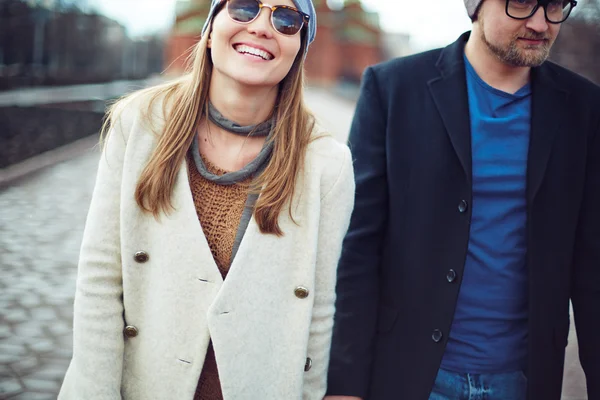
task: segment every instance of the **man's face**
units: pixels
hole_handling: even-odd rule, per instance
[[[535,67],[540,65],[548,58],[550,50],[560,30],[560,24],[551,24],[546,20],[543,7],[539,7],[533,16],[527,19],[517,20],[510,17],[506,14],[506,0],[485,0],[481,5],[477,19],[479,23],[481,39],[487,47],[501,62],[514,67]],[[508,0],[517,4],[524,0]]]

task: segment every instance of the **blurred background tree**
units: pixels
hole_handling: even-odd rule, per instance
[[[102,82],[125,79],[140,79],[162,71],[164,46],[162,37],[157,35],[131,39],[124,26],[117,22],[100,14],[85,12],[85,0],[0,0],[0,91],[26,86],[64,85]]]
[[[574,10],[570,18],[562,25],[560,34],[554,46],[551,59],[556,62],[574,71],[599,84],[600,84],[600,0],[581,0]]]
[[[181,73],[189,49],[197,40],[211,0],[175,0],[176,15],[171,32],[133,38],[128,35],[126,27],[120,23],[96,12],[90,12],[89,0],[0,0],[0,90],[29,86],[64,85],[140,79],[168,70],[173,73]],[[382,31],[377,14],[364,8],[358,0],[313,0],[318,11],[319,34],[306,62],[307,75],[311,84],[334,86],[344,83],[357,86],[365,67],[383,60],[412,53],[409,35]],[[573,70],[600,84],[600,0],[580,0],[571,17],[563,25],[551,56],[552,60]]]

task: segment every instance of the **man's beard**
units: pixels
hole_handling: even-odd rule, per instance
[[[514,36],[506,47],[501,47],[491,43],[486,38],[484,30],[482,25],[481,36],[483,41],[493,54],[497,56],[499,60],[508,65],[516,67],[536,67],[541,65],[548,57],[553,43],[544,33],[530,32],[524,35]],[[533,46],[526,46],[524,50],[518,47],[518,37],[536,40],[544,40],[543,44]]]

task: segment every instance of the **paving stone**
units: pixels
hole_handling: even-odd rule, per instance
[[[0,344],[5,344],[13,346],[25,346],[29,344],[30,338],[27,336],[20,335],[16,335],[11,332],[10,336],[7,337],[0,340]]]
[[[30,295],[23,296],[19,301],[22,306],[28,308],[33,308],[38,306],[41,304],[39,296],[38,296],[34,294],[28,294]]]
[[[45,368],[43,367],[26,375],[25,378],[37,380],[47,380],[57,382],[62,382],[66,373],[66,368],[58,368],[52,364]]]
[[[34,343],[29,346],[34,352],[38,354],[51,352],[55,350],[56,348],[55,344],[50,340],[49,340],[43,339],[45,340],[41,340]]]
[[[46,328],[56,337],[57,336],[61,336],[70,335],[72,332],[72,328],[71,324],[64,321],[58,320],[51,324]]]
[[[57,394],[47,393],[43,393],[28,391],[26,392],[10,398],[9,400],[56,400]]]
[[[67,322],[70,329],[71,328],[72,330],[73,318],[73,314],[74,308],[73,299],[71,299],[71,301],[67,304],[60,307],[57,311],[59,315],[61,320]],[[73,295],[75,293],[75,289],[73,289],[72,291]]]
[[[22,256],[18,254],[5,254],[3,258],[3,265],[6,266],[12,266],[16,267],[17,266],[22,262]]]
[[[0,328],[0,340],[6,339],[12,336],[12,332],[9,326],[7,325],[1,325]]]
[[[21,357],[22,356],[11,354],[6,354],[0,353],[0,364],[9,364],[18,361]]]
[[[58,346],[58,348],[67,349],[71,350],[73,346],[73,338],[72,331],[69,331],[69,333],[65,335],[57,336],[56,338]]]
[[[56,348],[52,351],[44,355],[50,358],[62,360],[70,360],[72,357],[72,348],[73,347],[70,346],[66,347],[58,347]]]
[[[7,354],[21,356],[25,355],[27,353],[27,349],[25,345],[21,344],[16,344],[0,343],[0,354]]]
[[[20,359],[10,364],[11,369],[20,376],[23,376],[35,369],[39,367],[41,363],[37,357],[33,355],[29,355]]]
[[[39,323],[39,327],[42,332],[41,334],[37,335],[22,335],[21,337],[21,341],[27,345],[28,347],[37,343],[44,340],[47,340],[49,336],[44,331],[43,323]]]
[[[6,398],[15,394],[22,392],[24,388],[23,387],[17,378],[13,377],[12,378],[4,379],[0,380],[0,396]]]
[[[66,371],[70,363],[70,359],[67,360],[65,359],[43,356],[41,359],[42,366],[41,364],[40,370],[46,370],[53,369],[58,371],[62,371],[63,375]]]
[[[6,310],[10,310],[11,309],[16,308],[17,304],[16,303],[13,299],[6,298],[4,299],[0,299],[0,321],[4,321],[4,317]],[[2,261],[0,261],[0,265],[2,265]],[[6,278],[9,279],[14,279],[12,278]]]
[[[21,323],[14,327],[14,331],[16,335],[19,335],[27,337],[43,337],[45,334],[43,327],[44,326],[35,321],[27,321],[29,322]]]
[[[27,315],[26,311],[20,308],[16,308],[18,309],[8,310],[4,316],[4,320],[7,322],[11,323],[15,323],[24,322],[29,320],[29,316]]]
[[[51,296],[47,298],[46,297],[45,303],[49,305],[56,306],[65,306],[73,302],[72,297],[72,296],[67,297],[67,298],[59,296]]]
[[[17,377],[14,371],[7,365],[0,365],[0,381],[3,381],[9,378]]]
[[[57,392],[60,388],[60,384],[54,380],[40,379],[29,378],[25,377],[27,378],[22,378],[23,383],[26,391],[42,392],[53,393]]]

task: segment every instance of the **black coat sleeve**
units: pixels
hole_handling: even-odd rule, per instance
[[[581,207],[575,247],[574,272],[572,291],[571,295],[573,306],[579,346],[579,357],[586,376],[589,399],[600,399],[600,342],[597,337],[600,330],[600,126],[598,126],[595,136],[591,136],[589,149],[587,157],[587,166],[583,202]]]
[[[388,208],[388,188],[386,166],[386,111],[382,104],[378,78],[371,67],[364,72],[359,99],[349,135],[349,143],[353,157],[356,184],[355,205],[348,232],[344,240],[342,253],[338,269],[336,310],[328,380],[328,394],[366,397],[369,389],[370,372],[373,356],[373,347],[378,311],[379,283],[379,271],[387,222]]]

